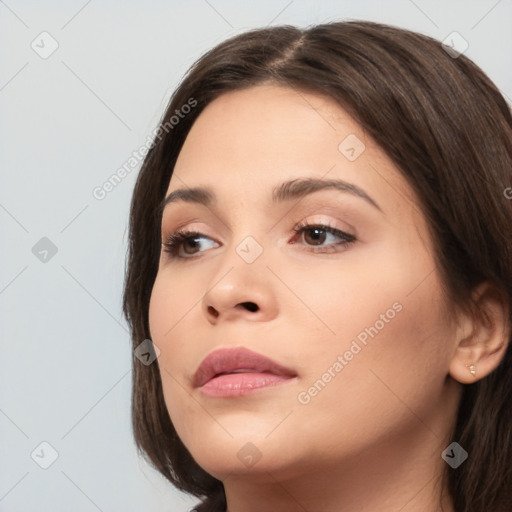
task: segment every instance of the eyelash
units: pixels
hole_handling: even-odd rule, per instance
[[[347,247],[357,240],[354,236],[335,228],[328,224],[309,224],[304,222],[296,226],[293,230],[296,236],[301,234],[309,230],[317,229],[341,238],[341,242],[331,244],[324,246],[310,246],[309,252],[316,253],[327,253],[340,252],[335,250],[325,250],[327,247],[332,249],[336,246]],[[183,243],[189,239],[194,238],[210,238],[202,233],[194,231],[181,230],[167,236],[162,245],[164,252],[168,253],[171,258],[183,260],[196,258],[196,255],[188,256],[183,256],[179,255],[179,251]],[[322,250],[314,250],[316,249],[324,249]],[[200,252],[196,254],[202,254]]]

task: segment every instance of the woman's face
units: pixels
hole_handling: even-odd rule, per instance
[[[266,85],[226,94],[209,104],[192,127],[179,156],[166,193],[199,187],[209,190],[210,202],[178,198],[166,205],[162,220],[162,241],[178,231],[200,232],[169,252],[162,250],[149,310],[151,337],[161,352],[158,360],[166,406],[179,436],[198,463],[216,478],[248,474],[294,475],[368,456],[385,456],[397,463],[407,450],[434,443],[444,448],[442,436],[453,419],[457,397],[446,376],[454,347],[454,327],[449,319],[428,229],[416,197],[392,162],[343,110],[327,98],[282,87]],[[213,351],[225,348],[247,348],[289,369],[294,376],[257,389],[215,393],[216,386],[197,387],[193,376],[204,358]],[[229,378],[236,383],[261,381],[240,373]]]

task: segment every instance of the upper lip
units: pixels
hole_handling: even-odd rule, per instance
[[[195,387],[201,387],[212,378],[221,373],[227,373],[242,369],[249,370],[260,373],[270,373],[282,376],[293,377],[297,374],[292,370],[281,365],[267,357],[243,347],[231,348],[218,349],[207,355],[198,368],[194,375],[193,379]]]

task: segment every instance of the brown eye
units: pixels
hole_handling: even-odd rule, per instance
[[[313,245],[322,245],[325,241],[327,236],[327,232],[323,229],[316,227],[304,230],[304,239],[308,244]]]
[[[329,253],[338,252],[340,248],[344,248],[356,240],[355,236],[349,234],[328,225],[317,225],[301,224],[294,229],[296,235],[292,243],[295,243],[304,241],[303,245],[310,247],[312,251]]]
[[[163,250],[171,256],[171,258],[180,259],[190,259],[201,253],[201,244],[204,240],[209,241],[213,244],[217,243],[202,233],[186,231],[179,231],[169,235],[162,244]]]
[[[189,237],[185,239],[184,238],[182,245],[183,250],[187,254],[194,254],[196,251],[196,249],[200,248],[200,244],[198,240],[201,238],[199,237]]]

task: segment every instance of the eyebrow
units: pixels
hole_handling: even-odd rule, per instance
[[[284,182],[274,187],[272,193],[272,201],[276,203],[301,198],[318,191],[325,190],[335,190],[347,193],[363,199],[377,209],[382,212],[382,210],[375,200],[371,197],[361,188],[351,183],[341,180],[326,180],[314,178],[301,178]],[[216,203],[216,196],[212,189],[207,187],[195,187],[187,188],[177,189],[170,193],[163,201],[161,205],[161,212],[169,205],[181,201],[192,203],[197,203],[209,207]]]

